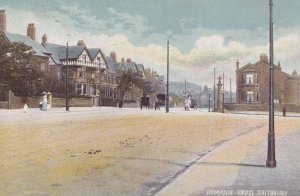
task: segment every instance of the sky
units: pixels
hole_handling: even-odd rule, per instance
[[[241,66],[250,63],[254,63],[259,60],[259,55],[263,53],[268,54],[269,26],[269,0],[137,0],[43,0],[0,0],[0,9],[5,9],[7,16],[7,31],[25,35],[27,23],[35,23],[37,30],[37,40],[41,41],[42,34],[47,34],[49,43],[65,44],[68,40],[70,45],[75,45],[78,40],[84,40],[88,47],[100,47],[108,57],[111,51],[117,52],[117,58],[129,58],[138,63],[143,63],[145,67],[152,68],[164,76],[166,72],[167,39],[170,39],[170,81],[182,81],[186,78],[190,82],[200,85],[208,84],[210,87],[213,83],[213,69],[216,69],[217,76],[225,73],[225,88],[229,89],[229,77],[235,85],[235,63],[238,58]],[[273,0],[274,6],[274,57],[276,62],[280,61],[283,71],[290,73],[295,69],[300,73],[298,66],[300,58],[300,0]]]

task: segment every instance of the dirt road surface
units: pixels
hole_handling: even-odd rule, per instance
[[[171,190],[164,189],[184,172],[193,166],[195,162],[211,153],[215,153],[216,149],[227,145],[236,138],[247,137],[251,145],[267,139],[268,123],[267,116],[254,116],[231,114],[218,114],[201,111],[190,111],[186,112],[179,109],[168,114],[163,111],[151,111],[135,109],[99,108],[85,108],[81,109],[73,109],[68,113],[61,109],[56,109],[46,112],[32,109],[25,113],[20,110],[9,111],[0,109],[0,195],[152,195],[158,193],[163,189],[176,195],[176,187]],[[300,128],[300,118],[290,118],[276,117],[276,136],[285,135]],[[239,148],[232,149],[230,154],[223,154],[218,157],[224,161],[239,162],[247,155],[253,151],[250,145],[241,143]],[[218,174],[209,177],[201,176],[198,180],[212,178],[211,183]],[[248,148],[242,148],[245,144]]]

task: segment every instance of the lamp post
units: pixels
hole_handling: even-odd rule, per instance
[[[270,22],[269,26],[270,30],[269,41],[270,41],[269,48],[270,55],[269,76],[269,124],[268,143],[268,151],[266,165],[267,167],[272,168],[276,167],[275,150],[275,142],[274,123],[274,84],[273,79],[274,75],[273,54],[273,18],[272,14],[273,10],[272,11],[273,1],[269,0],[270,12]]]
[[[201,108],[201,89],[202,91],[201,86],[200,84],[200,91],[199,95],[200,93],[199,97],[200,95],[199,102],[199,108]]]
[[[208,92],[209,93],[208,100],[208,112],[210,112],[210,101],[211,89],[209,87]]]
[[[222,96],[222,111],[224,114],[224,108],[225,94],[225,89],[224,88],[225,84],[224,79],[225,81],[224,77],[225,79],[224,75],[224,71],[223,73],[223,83]]]
[[[66,95],[66,111],[69,111],[69,100],[68,89],[69,91],[68,86],[68,67],[69,61],[68,63],[69,59],[69,54],[68,47],[68,43],[67,41],[66,48],[66,93],[65,91]]]
[[[166,101],[166,113],[169,113],[169,39],[167,42],[167,86]]]
[[[99,107],[103,106],[102,105],[101,91],[102,79],[102,75],[105,70],[105,65],[100,63],[99,68],[99,101],[98,99],[99,103]]]

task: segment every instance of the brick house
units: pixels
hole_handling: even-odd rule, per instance
[[[249,63],[239,68],[239,61],[236,62],[236,99],[238,104],[247,103],[247,104],[254,103],[268,103],[269,95],[269,67],[268,56],[265,54],[261,54],[259,61],[253,64]],[[277,65],[274,64],[274,99],[275,103],[300,103],[300,79],[297,75],[295,71],[292,75],[290,75],[282,71],[279,61]]]

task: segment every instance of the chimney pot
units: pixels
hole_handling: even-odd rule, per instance
[[[47,35],[45,33],[42,37],[42,44],[46,45],[47,43]]]

